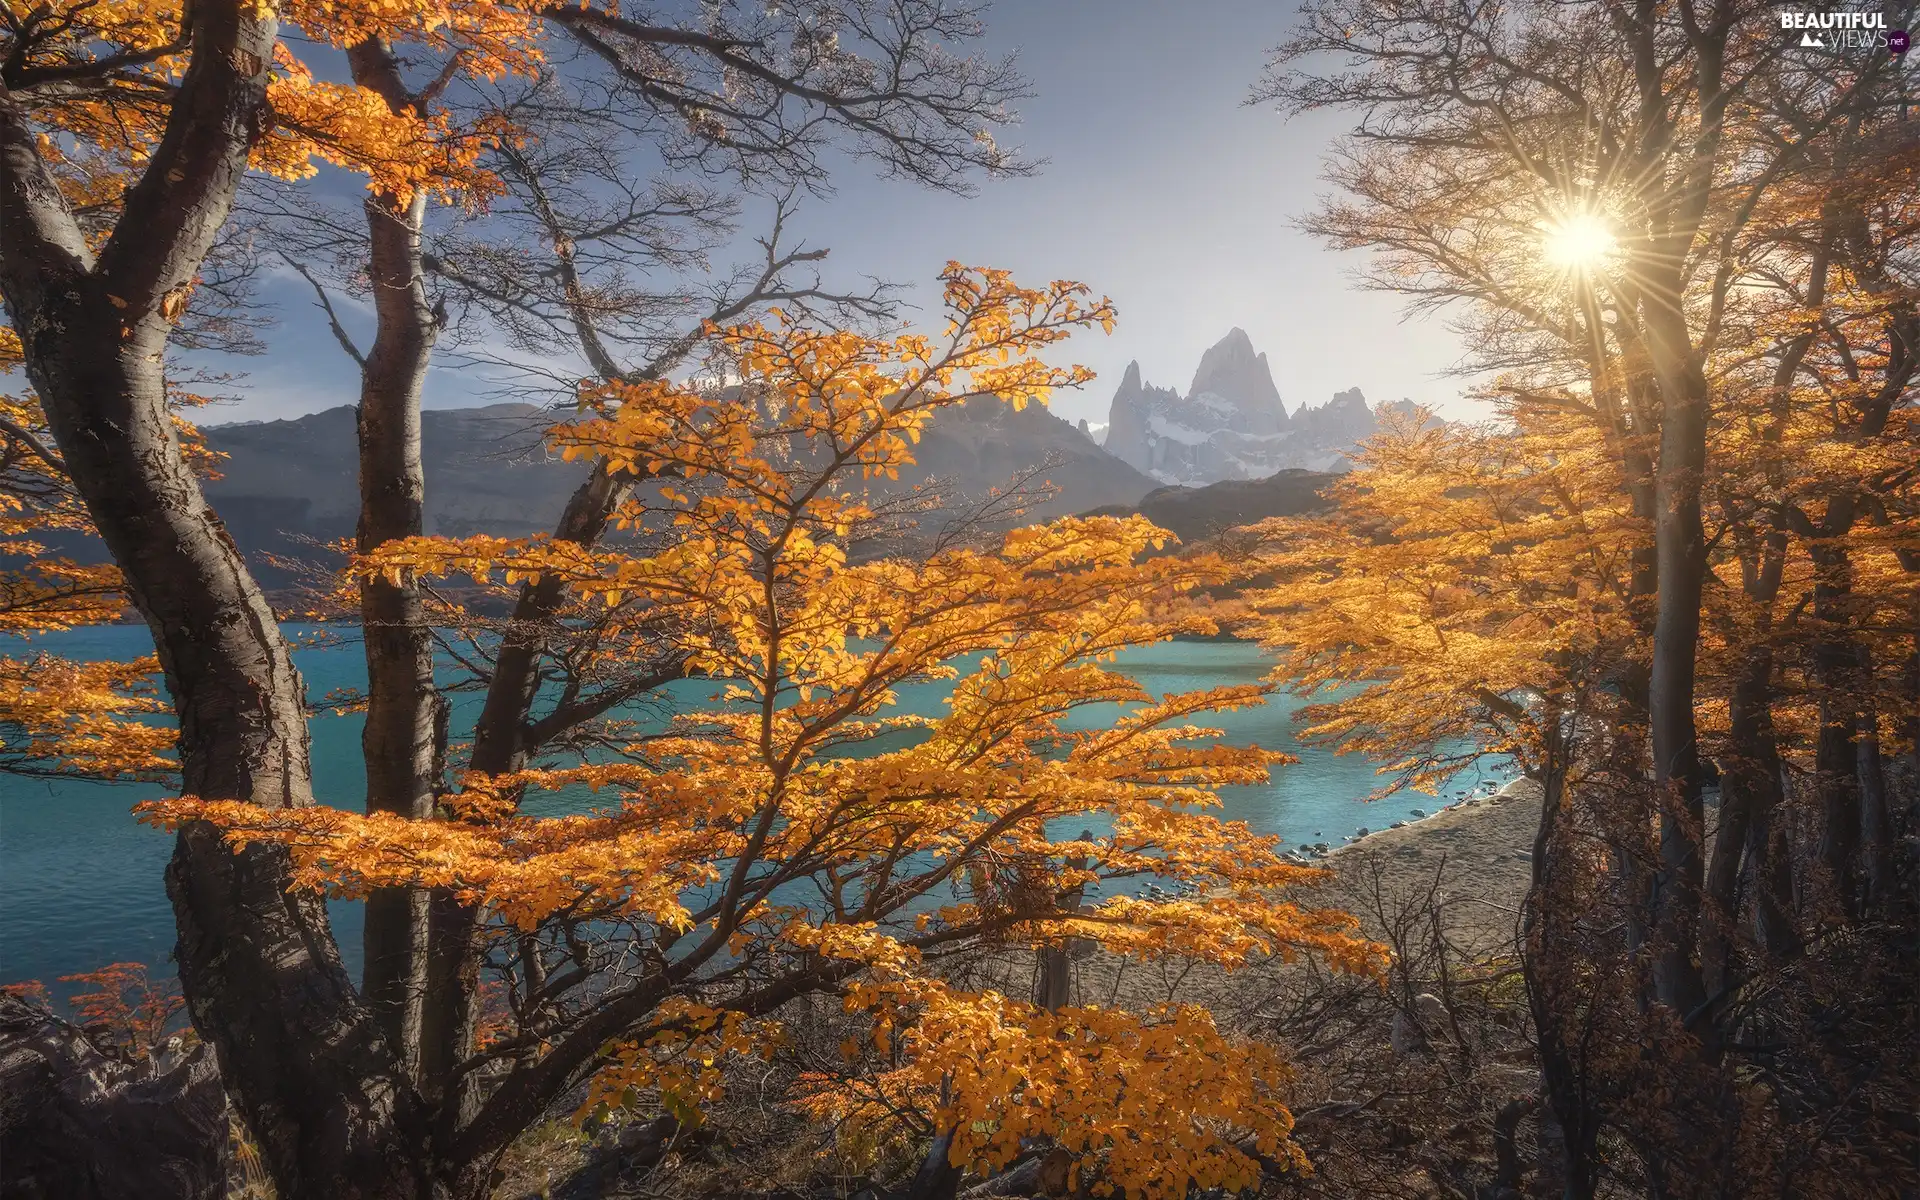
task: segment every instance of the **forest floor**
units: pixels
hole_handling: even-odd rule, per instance
[[[1430,963],[1438,936],[1455,967],[1511,958],[1540,809],[1538,786],[1518,780],[1492,796],[1470,799],[1395,829],[1381,830],[1313,862],[1328,873],[1321,885],[1300,890],[1298,903],[1354,912],[1365,935],[1388,944],[1407,965]],[[1223,1028],[1246,1036],[1275,1039],[1299,1056],[1301,1105],[1326,1110],[1355,1093],[1377,1066],[1421,1068],[1390,1047],[1395,989],[1372,979],[1333,976],[1314,961],[1264,961],[1236,971],[1124,959],[1091,949],[1072,958],[1071,1003],[1140,1010],[1168,1002],[1207,1004]],[[859,1192],[863,1183],[850,1178],[838,1187],[823,1181],[820,1132],[781,1110],[777,1085],[746,1103],[736,1096],[716,1114],[715,1131],[725,1145],[670,1158],[666,1171],[648,1169],[660,1152],[645,1121],[601,1134],[597,1150],[560,1122],[531,1136],[511,1155],[500,1197],[588,1200],[617,1197],[752,1195],[826,1196]],[[1039,965],[1034,952],[1009,950],[964,967],[954,982],[1018,997],[1032,995]],[[847,1031],[811,1028],[822,1015],[830,1026],[838,1006],[803,1002],[791,1014],[797,1043],[830,1042]],[[1531,1067],[1493,1063],[1489,1070],[1505,1074],[1487,1081],[1501,1094],[1531,1087]],[[1423,1195],[1383,1180],[1353,1189],[1331,1188],[1320,1195]]]

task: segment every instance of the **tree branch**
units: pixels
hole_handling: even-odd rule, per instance
[[[285,262],[307,281],[316,293],[318,307],[322,308],[327,318],[331,332],[345,353],[364,371],[367,364],[365,358],[339,320],[325,289],[303,264],[282,251],[281,256]]]

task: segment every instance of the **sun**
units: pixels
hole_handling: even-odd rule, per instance
[[[1581,212],[1546,224],[1543,228],[1543,248],[1547,258],[1556,265],[1569,270],[1591,270],[1606,260],[1617,249],[1617,239],[1606,221],[1596,214]]]

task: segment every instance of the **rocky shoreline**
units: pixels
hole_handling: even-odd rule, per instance
[[[1364,925],[1379,899],[1402,900],[1430,894],[1447,927],[1483,953],[1496,953],[1512,943],[1522,902],[1530,882],[1532,851],[1543,796],[1537,782],[1516,778],[1490,795],[1468,798],[1420,819],[1368,834],[1313,861],[1335,873],[1326,893],[1328,901],[1361,915]]]

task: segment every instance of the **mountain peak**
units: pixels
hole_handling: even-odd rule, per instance
[[[1204,352],[1195,379],[1195,390],[1197,390],[1202,375],[1207,372],[1209,364],[1214,364],[1216,369],[1228,363],[1250,364],[1265,356],[1256,353],[1249,336],[1244,329],[1236,326]]]
[[[1278,432],[1287,422],[1286,410],[1275,385],[1266,356],[1256,352],[1247,333],[1237,326],[1204,353],[1187,396],[1190,405],[1230,409],[1237,418],[1231,425],[1253,435]]]
[[[1324,404],[1310,408],[1304,407],[1294,414],[1295,428],[1315,440],[1328,444],[1351,444],[1370,436],[1377,427],[1377,417],[1361,390],[1355,387],[1337,393]]]
[[[1204,353],[1187,395],[1144,383],[1137,362],[1130,363],[1112,402],[1103,448],[1135,468],[1169,484],[1202,484],[1225,479],[1260,479],[1282,469],[1343,470],[1350,466],[1349,452],[1378,429],[1379,416],[1358,387],[1341,391],[1317,407],[1302,407],[1290,414],[1280,399],[1267,354],[1256,351],[1246,330],[1236,326]]]

